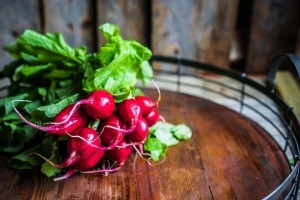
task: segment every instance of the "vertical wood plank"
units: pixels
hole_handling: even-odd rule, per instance
[[[0,1],[0,71],[2,71],[4,64],[6,64],[12,60],[8,53],[3,50],[3,46],[9,43],[15,42],[15,40],[19,35],[23,33],[25,29],[33,29],[37,31],[41,31],[40,27],[40,21],[39,4],[38,0],[29,0],[25,1],[11,0],[9,1]]]
[[[73,47],[80,47],[83,45],[85,45],[89,51],[95,51],[96,45],[94,34],[94,16],[93,9],[92,0],[84,0],[86,1],[78,0],[44,0],[45,16],[45,31],[53,33],[56,32],[61,32],[65,39],[68,44]]]
[[[297,39],[296,48],[295,52],[298,57],[300,57],[300,26],[298,26],[297,33]],[[300,16],[299,19],[300,21]]]
[[[149,35],[150,25],[151,25],[148,21],[148,17],[150,9],[149,7],[150,5],[148,0],[129,0],[125,1],[121,0],[113,0],[115,1],[107,0],[98,0],[97,5],[98,25],[100,25],[107,22],[117,24],[120,28],[121,34],[124,39],[133,39],[143,44],[144,45],[149,46]],[[106,42],[101,34],[100,39],[100,46]]]
[[[251,28],[249,42],[248,46],[247,63],[247,72],[265,72],[269,69],[269,65],[272,59],[277,55],[281,53],[288,53],[295,52],[297,34],[297,30],[299,23],[299,0],[288,0],[284,1],[272,0],[254,0],[253,10],[252,11]]]
[[[183,57],[191,59],[195,59],[222,67],[227,68],[229,64],[229,55],[231,40],[233,35],[238,6],[238,0],[221,1],[217,0],[191,0],[187,1],[175,0],[152,0],[152,19],[153,23],[152,30],[152,45],[154,53],[157,54],[172,56],[179,54]]]

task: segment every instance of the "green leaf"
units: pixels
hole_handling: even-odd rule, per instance
[[[171,129],[171,130],[176,138],[180,140],[187,140],[191,138],[192,136],[192,132],[190,128],[184,124],[181,124],[177,125]]]
[[[169,131],[176,126],[170,123],[165,123],[161,121],[159,121],[156,123],[152,126],[151,126],[149,130],[150,134],[153,134],[156,130],[160,130],[167,131],[169,128]]]
[[[157,138],[157,139],[168,146],[172,146],[178,144],[179,142],[173,135],[171,132],[160,129],[159,129],[157,130],[152,134]]]
[[[45,97],[47,93],[47,89],[44,87],[39,87],[38,89],[38,93],[43,97]]]
[[[172,146],[178,144],[179,142],[174,136],[172,132],[171,131],[172,128],[175,127],[173,124],[167,123],[166,124],[160,121],[159,121],[151,127],[150,128],[149,132],[151,137],[155,137],[156,138],[161,142],[167,145],[168,146]]]
[[[0,129],[0,148],[3,147],[7,147],[12,143],[13,139],[13,134],[14,130],[11,130],[14,128],[8,124],[1,124]]]
[[[9,77],[11,80],[11,78],[14,74],[16,69],[21,65],[24,64],[24,61],[20,59],[16,60],[15,60],[5,65],[4,66],[3,73],[5,77]]]
[[[167,151],[167,145],[166,145],[160,141],[156,138],[148,138],[144,145],[144,150],[150,153],[151,157],[151,158],[153,161],[157,161],[164,157]]]
[[[100,60],[102,65],[105,66],[109,65],[110,63],[114,58],[114,56],[118,48],[117,44],[113,43],[108,43],[104,45],[100,48],[100,51],[99,58]]]
[[[21,53],[21,58],[26,61],[30,63],[38,62],[39,61],[38,57],[35,56],[25,52],[21,52],[20,55]]]
[[[121,90],[125,88],[130,88],[135,85],[136,81],[137,81],[136,74],[138,70],[136,67],[137,63],[133,60],[131,55],[123,55],[122,57],[118,57],[118,59],[113,60],[107,67],[101,68],[95,72],[95,77],[94,84],[96,88],[102,88],[110,92],[114,95],[118,95],[116,94]]]
[[[41,102],[40,100],[33,100],[35,101],[31,101],[31,102],[24,105],[23,109],[30,115],[31,115],[31,114],[34,110],[40,106]]]
[[[17,58],[17,59],[21,57],[20,52],[19,46],[15,43],[13,43],[5,45],[3,49],[9,53],[12,57]]]
[[[79,94],[75,94],[71,96],[63,99],[60,101],[56,103],[51,104],[43,106],[41,106],[35,109],[33,113],[32,113],[34,117],[50,118],[50,119],[54,117],[63,109],[72,103],[76,102],[78,100]]]
[[[108,43],[101,47],[100,52],[98,56],[102,64],[99,68],[94,70],[91,66],[85,72],[85,78],[83,82],[84,89],[87,93],[99,89],[104,89],[110,92],[114,96],[117,101],[121,101],[133,94],[134,88],[137,82],[138,76],[140,76],[145,84],[152,78],[153,74],[146,61],[152,56],[152,52],[147,48],[135,41],[131,40],[123,40],[119,33],[119,29],[116,25],[107,23],[99,27],[104,35],[108,42]]]
[[[36,66],[23,65],[21,70],[20,72],[26,77],[28,77],[36,74],[40,74],[46,72],[44,71],[53,67],[53,65],[51,64],[45,64],[43,65],[34,65]]]
[[[1,119],[4,121],[10,121],[15,120],[19,121],[19,119],[18,115],[14,112],[10,112],[10,113],[6,115]]]
[[[47,177],[51,177],[57,175],[60,171],[61,170],[51,165],[50,163],[46,162],[42,165],[41,170],[41,172],[47,176]]]
[[[69,46],[64,40],[60,33],[53,34],[53,35],[49,33],[45,35],[39,33],[32,30],[26,30],[17,40],[17,45],[21,46],[22,51],[26,52],[27,54],[31,54],[31,56],[36,56],[40,60],[44,62],[48,62],[61,61],[67,59],[69,59],[79,64],[83,63],[85,58],[82,56],[82,52],[80,58],[77,57],[78,52]]]
[[[74,72],[69,70],[63,70],[53,69],[53,70],[43,76],[44,78],[57,79],[67,79],[73,77],[74,77]]]
[[[5,141],[10,141],[10,142],[6,144],[18,146],[16,145],[19,145],[21,149],[25,143],[35,135],[35,131],[32,127],[22,124],[19,119],[16,119],[12,120],[4,121],[0,124],[1,126],[1,133],[0,137],[1,137],[0,147],[3,146],[1,147],[5,146]]]
[[[18,126],[18,128],[14,133],[14,138],[12,143],[11,146],[14,147],[19,150],[24,149],[22,148],[26,145],[25,144],[30,142],[32,138],[36,136],[37,130],[31,127],[32,126],[22,125],[24,124]]]
[[[110,23],[106,23],[102,25],[99,28],[108,42],[111,42],[113,37],[117,36],[121,36],[120,35],[119,27],[116,25]]]
[[[46,160],[41,167],[41,172],[47,176],[47,177],[51,177],[56,175],[56,174],[60,172],[60,169],[53,166],[48,162]],[[57,146],[57,142],[56,144],[55,142],[54,147],[52,150],[52,154],[50,158],[48,159],[52,162],[55,163],[59,163],[59,156],[60,158]]]
[[[16,153],[22,149],[26,143],[27,143],[35,136],[36,132],[33,128],[29,126],[24,126],[23,124],[19,124],[21,123],[19,119],[17,120],[5,121],[2,123],[0,123],[0,150],[4,152],[11,153]]]
[[[8,161],[8,165],[11,167],[18,169],[32,169],[37,168],[42,166],[42,165],[45,161],[40,157],[34,154],[39,154],[47,158],[47,157],[51,156],[54,146],[52,139],[53,138],[46,138],[46,139],[42,141],[43,142],[13,157]]]
[[[185,125],[183,124],[176,125],[169,123],[164,123],[160,121],[158,121],[158,122],[149,128],[149,132],[148,137],[144,145],[144,150],[149,152],[151,154],[151,158],[155,161],[159,160],[160,159],[164,156],[167,151],[166,147],[171,146],[177,145],[179,142],[179,140],[185,140],[189,139],[192,135],[191,129]]]
[[[15,96],[9,96],[5,98],[2,98],[0,102],[0,118],[3,118],[5,114],[6,115],[7,115],[13,110],[12,101],[15,100],[24,100],[29,96],[28,93],[22,93],[24,94],[20,94]],[[21,103],[19,102],[15,102],[15,106],[19,105]]]
[[[148,61],[144,61],[141,66],[140,71],[138,73],[138,78],[141,79],[144,86],[148,85],[151,80],[153,79],[153,75],[154,75],[152,67]]]

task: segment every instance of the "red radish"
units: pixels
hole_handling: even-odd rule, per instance
[[[88,115],[92,118],[101,120],[106,118],[110,116],[113,112],[115,108],[115,103],[114,99],[111,94],[107,91],[103,90],[98,90],[91,92],[87,97],[87,98],[76,102],[73,108],[70,112],[68,116],[63,123],[69,120],[72,116],[75,110],[81,105],[85,105],[85,109]]]
[[[143,116],[145,116],[149,114],[153,109],[157,107],[157,105],[150,97],[144,96],[138,96],[134,98],[138,101],[142,111]]]
[[[85,108],[88,115],[94,119],[104,119],[110,116],[113,112],[115,108],[115,103],[114,99],[110,93],[104,90],[97,90],[90,93],[87,99],[87,101],[82,101],[85,102],[86,102],[86,108]]]
[[[130,155],[132,151],[132,145],[130,144],[128,144],[128,142],[124,140],[122,140],[118,145],[118,146],[106,152],[107,159],[108,158],[109,158],[114,162],[113,165],[116,163],[117,165],[116,167],[107,169],[98,169],[87,171],[81,171],[81,173],[105,173],[105,174],[114,172],[119,171],[126,161]],[[75,172],[70,172],[73,173]]]
[[[123,166],[125,162],[130,155],[132,151],[132,145],[130,145],[124,140],[122,140],[118,145],[117,147],[113,149],[108,151],[108,157],[117,163],[117,166]]]
[[[132,98],[130,99],[126,99],[120,103],[118,107],[118,111],[120,115],[124,121],[130,123],[130,127],[131,126],[127,131],[127,132],[131,132],[132,131],[136,128],[136,124],[138,120],[138,119],[141,115],[141,109],[139,104],[138,101]]]
[[[60,177],[55,178],[54,181],[62,180],[70,177],[70,176],[78,171],[90,170],[91,169],[97,165],[103,156],[104,155],[104,151],[100,151],[100,150],[96,152],[91,156],[84,160],[80,161],[76,163],[72,166],[70,168],[65,175],[64,175]]]
[[[87,170],[91,169],[97,165],[103,156],[104,155],[104,151],[99,150],[91,156],[86,159],[76,163],[71,167],[72,169],[81,170],[79,171]]]
[[[160,116],[157,110],[155,109],[154,109],[146,116],[144,116],[144,117],[147,122],[149,127],[150,127],[156,123],[160,118]]]
[[[98,151],[101,144],[101,140],[98,136],[98,134],[94,129],[85,127],[80,127],[82,128],[76,129],[72,134],[72,138],[71,136],[68,140],[68,155],[64,162],[55,166],[55,167],[62,168],[71,166],[78,162],[79,162],[88,158]]]
[[[33,123],[25,119],[21,113],[15,108],[13,103],[13,107],[20,119],[27,124],[37,129],[48,133],[51,134],[62,136],[64,136],[72,132],[77,129],[77,128],[86,126],[88,122],[88,117],[87,115],[82,108],[78,107],[74,109],[75,104],[71,104],[65,108],[59,113],[55,116],[53,120],[54,122],[49,124],[48,126],[41,126]],[[73,114],[70,117],[69,114],[74,108]]]
[[[149,127],[147,121],[142,117],[141,116],[138,120],[136,127],[136,129],[132,132],[127,134],[126,137],[131,141],[129,142],[138,143],[144,143],[147,138],[149,130]]]
[[[119,113],[113,113],[110,117],[106,119],[101,121],[99,127],[100,133],[100,137],[103,142],[108,145],[112,145],[113,147],[119,143],[124,137],[126,131],[123,131],[126,126],[125,122],[122,120],[118,114]]]

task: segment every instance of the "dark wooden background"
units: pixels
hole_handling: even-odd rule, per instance
[[[137,40],[151,48],[154,54],[175,56],[179,55],[186,58],[207,62],[221,67],[242,70],[246,69],[247,73],[264,73],[268,71],[269,64],[273,57],[280,53],[293,53],[300,54],[299,14],[300,0],[177,0],[73,0],[0,0],[0,46],[12,42],[26,29],[32,29],[42,32],[62,32],[67,42],[75,48],[85,44],[90,52],[96,51],[104,41],[98,30],[98,26],[106,21],[118,24],[121,28],[121,33],[124,38]],[[12,59],[1,48],[0,53],[0,69]]]

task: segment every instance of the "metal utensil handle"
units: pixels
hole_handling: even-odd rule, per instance
[[[271,67],[267,78],[267,87],[272,91],[274,91],[275,87],[275,79],[276,73],[279,68],[281,64],[285,59],[289,59],[293,65],[295,67],[298,74],[298,78],[300,78],[300,58],[294,54],[280,54],[274,58],[271,63]]]

